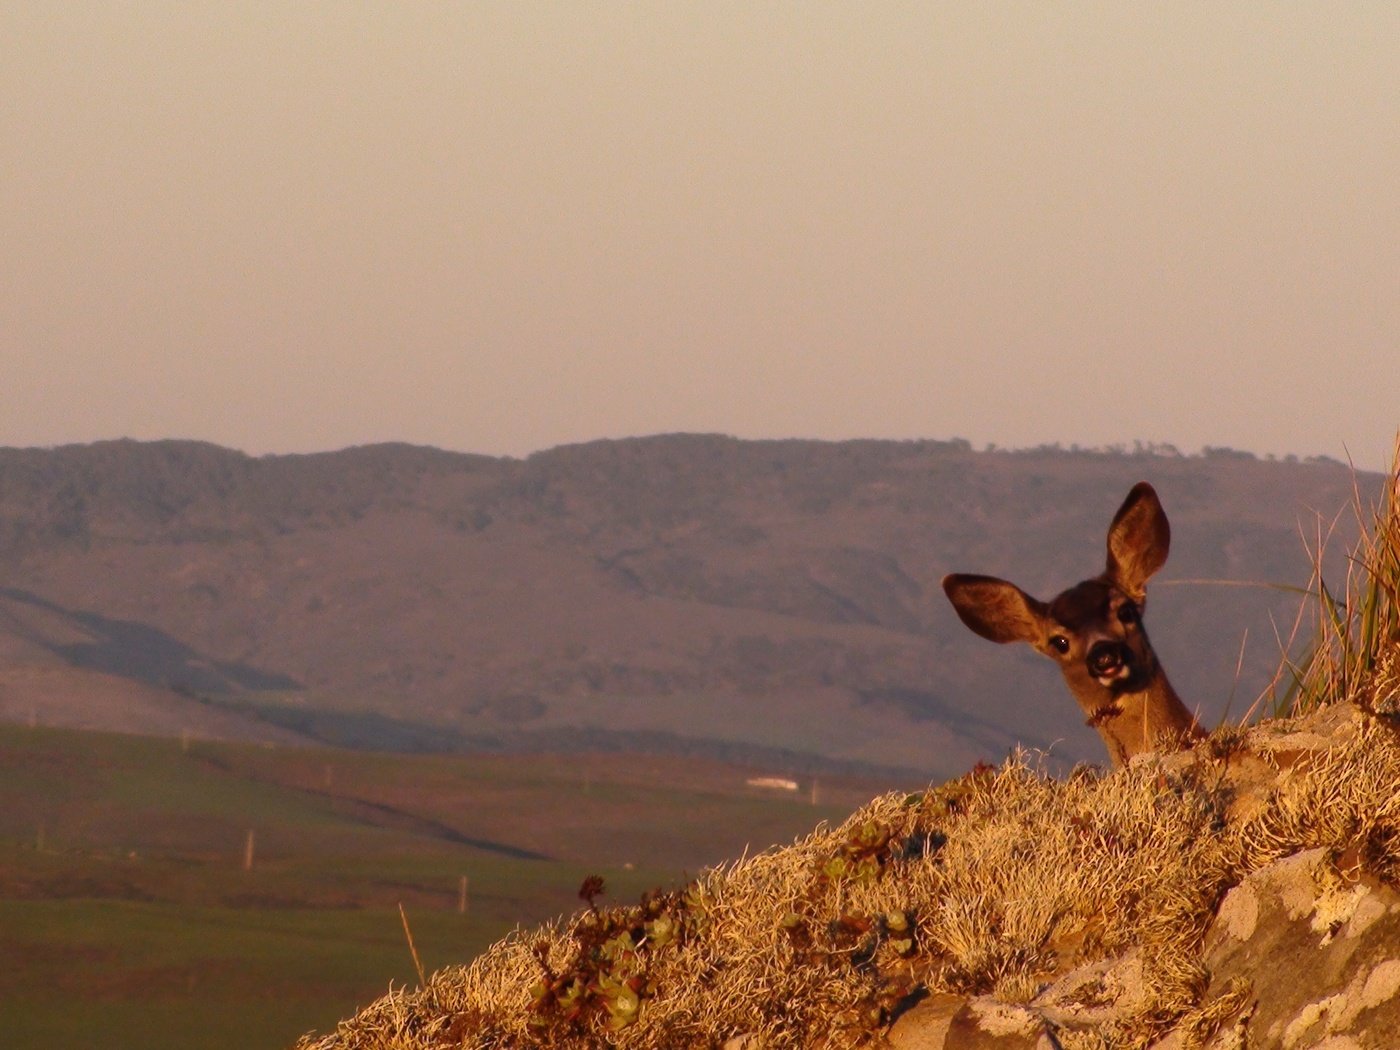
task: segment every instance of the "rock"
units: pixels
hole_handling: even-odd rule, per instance
[[[886,1037],[886,1045],[894,1050],[1052,1050],[1053,1045],[1047,1037],[1045,1020],[1031,1008],[997,1001],[989,996],[971,997],[936,993],[924,1000],[900,1017]]]
[[[1251,874],[1225,896],[1206,939],[1204,960],[1211,974],[1206,1000],[1235,982],[1246,982],[1251,993],[1235,1027],[1227,1026],[1207,1045],[1215,1050],[1239,1047],[1237,1031],[1246,1029],[1248,1047],[1279,1047],[1283,1050],[1386,1050],[1400,1044],[1400,894],[1393,888],[1356,877],[1355,872],[1339,872],[1325,851],[1318,849],[1295,854]],[[1174,1046],[1166,1039],[1158,1044],[1159,1050]]]
[[[1132,951],[1117,958],[1092,963],[1076,968],[1046,988],[1033,1002],[1038,1011],[1058,1029],[1083,1029],[1107,1023],[1136,1013],[1142,1005],[1146,992],[1142,963],[1138,952]]]

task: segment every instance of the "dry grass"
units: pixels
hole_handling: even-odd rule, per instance
[[[638,936],[620,962],[589,966],[599,940],[588,931],[645,928],[641,908],[582,912],[568,923],[511,936],[468,967],[437,973],[421,991],[395,991],[307,1049],[618,1045],[639,1048],[717,1045],[736,1034],[755,1033],[768,1048],[867,1043],[915,989],[996,994],[1007,1001],[1027,1000],[1072,964],[1141,951],[1144,989],[1133,1015],[1114,1019],[1100,1034],[1111,1046],[1140,1045],[1201,1007],[1200,940],[1222,894],[1250,870],[1301,849],[1321,846],[1362,855],[1381,876],[1395,878],[1400,837],[1400,750],[1392,730],[1370,723],[1307,768],[1296,767],[1277,781],[1264,804],[1246,820],[1232,821],[1229,806],[1238,789],[1221,760],[1204,754],[1174,763],[1142,762],[1106,777],[1085,773],[1060,782],[1042,775],[1022,757],[914,799],[892,795],[875,800],[838,829],[819,831],[793,845],[707,873],[682,896],[666,898],[662,910],[680,934],[659,947]],[[572,973],[598,990],[575,999],[575,1016],[540,994],[546,970],[557,977]],[[607,979],[634,983],[640,1010],[631,1018],[610,1009]]]
[[[1276,713],[1307,711],[1340,698],[1358,696],[1363,684],[1377,672],[1379,660],[1400,642],[1400,502],[1400,433],[1397,437],[1389,480],[1376,507],[1367,506],[1358,491],[1354,492],[1351,510],[1360,526],[1360,540],[1348,558],[1345,576],[1338,587],[1328,583],[1323,570],[1324,554],[1330,532],[1320,527],[1310,549],[1313,574],[1305,595],[1311,600],[1302,607],[1312,610],[1312,639],[1302,661],[1284,661],[1275,682],[1284,686],[1274,706]],[[1295,634],[1305,618],[1301,616]]]
[[[437,1047],[713,1047],[748,1033],[754,1048],[870,1045],[907,1003],[923,992],[991,994],[1006,1002],[1026,1002],[1074,965],[1136,953],[1142,979],[1130,1005],[1091,1029],[1061,1032],[1062,1045],[1143,1046],[1173,1027],[1202,1036],[1231,1011],[1230,995],[1205,1003],[1201,940],[1223,894],[1250,871],[1301,849],[1325,847],[1392,883],[1400,877],[1400,734],[1390,713],[1400,706],[1400,602],[1400,503],[1392,494],[1354,560],[1358,572],[1341,598],[1326,598],[1324,633],[1308,666],[1299,669],[1301,719],[1281,720],[1255,730],[1225,727],[1188,755],[1149,756],[1107,776],[1085,769],[1056,781],[1024,754],[917,796],[888,795],[874,800],[837,829],[822,828],[794,844],[709,871],[682,892],[652,896],[632,908],[588,908],[558,925],[511,935],[470,965],[437,973],[420,990],[395,990],[324,1037],[303,1039],[302,1050],[424,1050]],[[1329,744],[1300,754],[1293,740],[1330,732]]]

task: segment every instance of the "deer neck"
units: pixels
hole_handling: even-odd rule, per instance
[[[1135,755],[1154,750],[1179,747],[1182,742],[1203,736],[1204,732],[1182,701],[1159,666],[1140,690],[1111,694],[1084,705],[1089,714],[1088,723],[1096,729],[1105,743],[1115,766],[1123,766]]]

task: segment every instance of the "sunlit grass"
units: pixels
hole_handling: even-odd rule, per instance
[[[1376,506],[1368,506],[1358,490],[1354,492],[1351,510],[1361,527],[1358,543],[1347,559],[1344,578],[1338,583],[1328,581],[1323,566],[1330,531],[1319,526],[1310,550],[1313,572],[1307,591],[1310,600],[1304,608],[1312,610],[1312,639],[1300,658],[1283,662],[1274,707],[1275,715],[1304,714],[1324,704],[1358,694],[1380,669],[1382,660],[1400,638],[1400,439],[1398,435],[1391,468]]]

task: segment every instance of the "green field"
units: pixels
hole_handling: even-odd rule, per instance
[[[0,727],[0,1008],[9,1050],[95,1045],[111,1048],[270,1048],[288,1045],[305,1030],[324,1030],[394,984],[419,981],[398,908],[403,907],[425,971],[465,961],[518,924],[534,924],[579,906],[574,892],[586,874],[602,874],[613,900],[628,900],[650,886],[674,884],[703,866],[792,839],[824,820],[839,819],[881,788],[881,784],[823,781],[816,806],[809,793],[774,795],[745,786],[745,771],[707,762],[640,756],[414,756],[157,739],[4,725]],[[460,912],[463,876],[467,879],[467,911]]]

